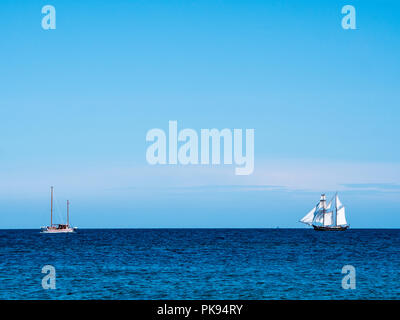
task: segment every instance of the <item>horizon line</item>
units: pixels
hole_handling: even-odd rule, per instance
[[[296,227],[110,227],[80,228],[78,226],[77,230],[122,230],[182,230],[189,229],[220,230],[253,230],[257,229],[262,230],[273,230],[280,229],[313,230],[312,228],[302,227],[304,228]],[[393,230],[400,230],[400,227],[360,227],[362,228],[356,227],[352,228],[348,230],[356,229],[357,230],[378,230],[382,229]],[[0,231],[19,230],[40,230],[40,228],[0,228]]]

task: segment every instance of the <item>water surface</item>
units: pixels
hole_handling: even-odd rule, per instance
[[[36,230],[0,230],[0,299],[400,299],[400,230],[380,229],[353,229],[343,232],[318,232],[308,229],[99,229],[80,230],[75,234],[41,234]],[[341,284],[343,276],[341,271],[344,264],[356,267],[356,290],[343,290]],[[56,290],[44,290],[41,285],[44,276],[41,272],[43,265],[53,265],[56,270]]]

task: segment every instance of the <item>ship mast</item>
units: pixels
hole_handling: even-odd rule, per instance
[[[321,198],[322,200],[323,216],[323,224],[325,227],[325,215],[326,211],[325,206],[326,208],[325,199],[325,194],[322,194]]]
[[[335,198],[335,226],[337,226],[337,193],[336,191]]]
[[[53,186],[51,186],[51,226],[50,224],[51,228],[53,225],[52,221],[53,209]]]
[[[67,226],[69,226],[69,200],[67,200]]]

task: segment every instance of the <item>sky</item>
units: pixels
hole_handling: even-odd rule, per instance
[[[57,221],[65,220],[65,200],[71,200],[71,223],[81,228],[226,227],[303,227],[298,221],[314,206],[323,191],[330,197],[337,191],[347,208],[348,221],[353,228],[400,228],[400,127],[400,3],[396,1],[173,1],[27,1],[0,1],[0,228],[37,228],[50,223],[50,185],[55,187]],[[149,165],[146,160],[146,133],[155,127],[167,131],[169,120],[177,120],[178,129],[255,129],[255,171],[249,176],[235,176],[233,165]],[[56,30],[43,30],[41,8],[48,3],[56,8]],[[356,30],[343,30],[341,8],[349,3],[356,8]]]

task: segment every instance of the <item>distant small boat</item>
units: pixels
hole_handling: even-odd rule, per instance
[[[346,220],[345,211],[345,207],[341,202],[339,198],[337,192],[328,204],[326,204],[326,198],[325,194],[322,194],[319,203],[305,216],[299,221],[313,227],[315,231],[342,231],[347,230],[349,226]],[[334,201],[335,206],[334,210],[330,210]]]
[[[67,200],[67,224],[53,224],[53,187],[51,187],[51,222],[50,226],[42,227],[41,228],[41,233],[70,233],[75,232],[77,228],[75,227],[71,227],[69,224],[69,200]]]

